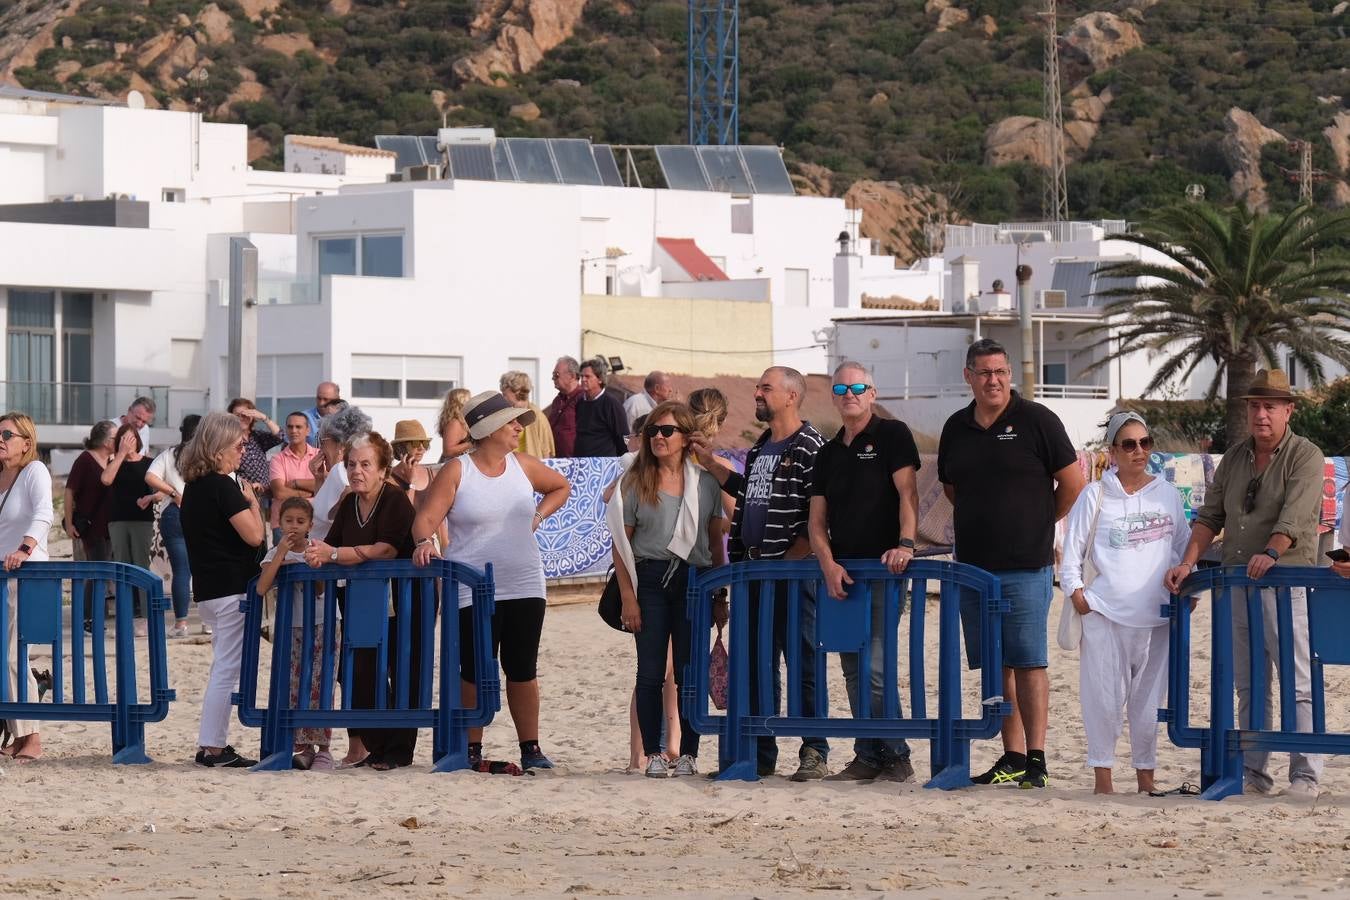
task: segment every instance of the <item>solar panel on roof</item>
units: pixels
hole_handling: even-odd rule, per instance
[[[623,187],[624,183],[618,167],[612,147],[608,145],[592,145],[593,155],[603,184],[608,186]]]
[[[700,164],[695,148],[689,146],[668,145],[655,147],[657,159],[668,188],[672,189],[709,191],[710,187],[706,176]]]
[[[497,181],[493,159],[493,147],[488,144],[452,144],[449,148],[450,169],[452,177],[459,179],[487,181]]]
[[[509,138],[504,140],[515,167],[517,177],[521,182],[555,184],[560,180],[546,139],[532,138]]]
[[[394,152],[397,157],[397,168],[401,170],[409,167],[424,165],[426,161],[423,155],[421,145],[421,139],[415,136],[399,135],[377,135],[375,139],[377,148]]]
[[[444,154],[437,146],[438,140],[436,137],[419,137],[418,140],[424,160],[426,164],[444,165],[445,161]]]
[[[782,159],[781,151],[775,146],[741,146],[739,150],[753,185],[753,192],[761,194],[774,194],[795,195],[795,191]]]
[[[563,183],[582,185],[602,185],[602,179],[588,140],[580,139],[549,139],[549,145],[560,176]]]
[[[493,144],[492,155],[497,181],[515,181],[519,180],[506,144],[503,140],[498,140]]]
[[[740,154],[735,146],[702,146],[697,149],[713,190],[744,194],[752,193],[752,186],[743,164]]]

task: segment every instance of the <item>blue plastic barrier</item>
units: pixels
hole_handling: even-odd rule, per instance
[[[980,569],[954,562],[915,560],[897,577],[877,561],[842,561],[854,583],[845,601],[828,598],[815,560],[741,562],[704,572],[689,581],[688,612],[695,636],[706,635],[711,627],[712,592],[729,584],[731,591],[728,704],[725,715],[715,717],[708,708],[710,641],[695,638],[681,696],[686,717],[700,734],[720,736],[721,779],[756,780],[756,737],[761,736],[808,736],[930,740],[932,776],[925,787],[954,789],[969,785],[969,741],[994,737],[1011,708],[1002,698],[1001,615],[1008,610],[996,577]],[[858,718],[830,718],[825,675],[827,653],[857,653],[864,692],[869,682],[871,634],[871,585],[881,583],[885,598],[883,661],[886,683],[898,684],[901,613],[908,599],[909,717],[900,717],[893,693],[887,692],[882,717],[871,717],[869,702]],[[769,708],[771,646],[776,592],[786,591],[787,716],[752,715],[749,641],[760,641],[762,708]],[[981,717],[962,719],[961,677],[966,666],[959,615],[961,587],[979,592],[981,615]],[[924,648],[927,587],[935,581],[940,589],[937,717],[928,716]],[[803,605],[815,601],[815,710],[802,710],[803,640]],[[748,609],[758,605],[759,634],[750,634]],[[814,584],[816,601],[810,600],[803,588]]]
[[[491,620],[494,603],[491,565],[483,572],[442,559],[418,569],[408,559],[315,569],[299,564],[281,566],[275,581],[277,593],[270,679],[266,708],[256,705],[264,607],[252,584],[241,606],[246,616],[239,692],[233,696],[243,725],[262,728],[262,758],[255,770],[290,770],[294,728],[433,728],[433,768],[442,772],[468,768],[467,729],[486,726],[500,707],[500,683],[491,649]],[[351,709],[350,689],[341,691],[341,705],[334,703],[339,665],[344,687],[352,685],[354,651],[375,650],[378,673],[387,672],[391,646],[395,648],[392,702],[379,690],[376,709]],[[309,687],[313,674],[313,653],[303,654],[297,705],[292,709],[289,699],[293,619],[292,598],[297,587],[304,593],[301,647],[313,647],[316,639],[323,643],[319,708],[311,708]],[[460,645],[466,637],[474,643],[477,696],[475,708],[464,709],[460,697]],[[471,587],[473,599],[473,634],[460,635],[458,609],[459,585]],[[413,603],[420,604],[420,672],[411,672]],[[345,581],[340,639],[338,635],[338,581]],[[440,636],[436,641],[437,610],[443,606],[450,614],[440,616]],[[433,696],[433,670],[438,663],[440,678]],[[322,604],[323,622],[316,627],[316,604]],[[397,635],[391,634],[390,622],[397,623]]]
[[[1170,619],[1169,707],[1159,710],[1159,720],[1166,723],[1169,737],[1176,746],[1201,749],[1201,798],[1215,800],[1243,792],[1243,751],[1296,752],[1319,754],[1350,754],[1350,734],[1326,733],[1323,670],[1324,665],[1350,665],[1350,581],[1324,568],[1276,567],[1258,582],[1247,577],[1245,567],[1213,568],[1192,573],[1161,612]],[[1235,728],[1235,664],[1233,640],[1233,591],[1246,588],[1273,588],[1276,592],[1280,722],[1277,730]],[[1191,597],[1204,593],[1210,594],[1212,631],[1209,726],[1190,724]],[[1297,731],[1291,589],[1306,588],[1312,689],[1313,731]],[[1265,722],[1266,670],[1262,604],[1256,589],[1245,592],[1250,636],[1251,724]]]
[[[17,584],[17,651],[21,675],[29,668],[29,649],[35,645],[52,648],[52,702],[41,702],[27,695],[27,678],[19,677],[15,699],[8,698],[6,679],[0,677],[0,718],[59,721],[108,722],[112,727],[113,761],[120,764],[150,763],[145,751],[144,724],[163,720],[176,693],[169,688],[164,613],[169,607],[160,577],[142,568],[118,562],[30,562],[0,578],[0,672],[8,669],[8,594],[12,578]],[[144,639],[149,675],[149,702],[138,703],[137,666],[138,639],[134,635],[133,600],[135,591],[144,592],[148,614],[148,636]],[[103,582],[115,589],[115,615],[113,636],[114,696],[109,695]],[[89,634],[83,628],[83,599],[89,582],[96,598]],[[65,597],[73,598],[68,639],[63,626]],[[90,703],[86,669],[86,641],[90,655],[94,697]],[[65,695],[65,661],[69,652],[71,697]]]

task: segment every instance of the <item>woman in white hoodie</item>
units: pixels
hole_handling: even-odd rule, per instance
[[[1157,711],[1165,685],[1169,646],[1167,621],[1159,613],[1168,597],[1160,579],[1181,558],[1189,537],[1181,495],[1172,484],[1147,472],[1153,442],[1144,419],[1135,412],[1121,412],[1109,419],[1106,436],[1114,468],[1081,492],[1068,516],[1060,574],[1061,586],[1083,618],[1080,657],[1080,696],[1088,745],[1087,764],[1095,769],[1095,793],[1111,793],[1115,746],[1122,730],[1122,712],[1128,713],[1132,759],[1139,792],[1153,792],[1157,736]],[[1085,580],[1086,563],[1096,570],[1095,576]]]

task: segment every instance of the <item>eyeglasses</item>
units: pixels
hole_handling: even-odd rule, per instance
[[[658,434],[667,439],[671,437],[677,432],[681,434],[686,434],[689,432],[673,424],[665,424],[661,425],[647,425],[643,432],[647,438],[655,438]]]
[[[997,369],[966,369],[976,378],[982,380],[1005,380],[1009,378],[1011,374],[1011,370],[1007,368],[999,368]]]
[[[1139,439],[1124,439],[1118,442],[1117,446],[1126,452],[1134,453],[1136,449],[1141,449],[1146,452],[1150,451],[1154,445],[1154,439],[1150,436],[1146,436]]]
[[[836,384],[832,385],[832,391],[834,395],[842,397],[851,392],[855,397],[864,393],[872,386],[862,383],[854,383],[852,384]]]
[[[1260,488],[1261,482],[1261,477],[1257,476],[1249,481],[1245,494],[1243,511],[1247,514],[1253,513],[1256,503],[1256,498]]]
[[[329,399],[323,398],[316,398],[316,406],[322,408],[328,407],[340,402],[340,398],[333,398]]]
[[[28,436],[8,429],[0,430],[0,439],[6,442],[16,437],[21,437],[26,438]]]

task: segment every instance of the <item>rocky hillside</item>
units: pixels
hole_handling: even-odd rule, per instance
[[[281,137],[287,131],[326,134],[361,143],[382,132],[430,132],[441,124],[488,124],[510,135],[577,135],[626,144],[683,141],[686,4],[676,0],[0,0],[0,80],[39,89],[118,97],[139,89],[153,105],[199,109],[215,119],[247,122],[256,166],[279,165]],[[1036,0],[742,0],[742,141],[783,144],[804,189],[851,196],[887,222],[873,233],[906,258],[920,251],[924,224],[963,216],[991,220],[1038,214],[1048,126],[1040,117],[1043,31]],[[1220,202],[1239,196],[1255,206],[1286,206],[1297,197],[1298,156],[1289,141],[1311,141],[1319,203],[1350,204],[1349,14],[1345,0],[1061,0],[1059,22],[1071,214],[1131,218],[1148,206],[1180,199],[1192,183]]]

